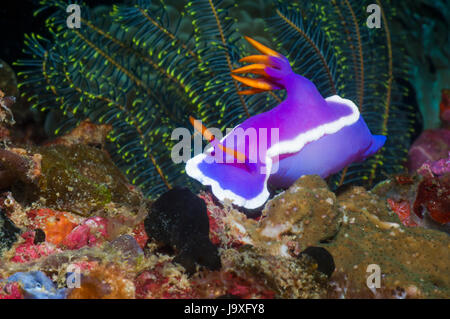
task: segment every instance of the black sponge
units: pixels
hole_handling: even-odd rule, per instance
[[[7,217],[5,211],[0,206],[0,253],[1,253],[3,249],[8,249],[15,243],[17,239],[17,235],[20,233],[20,229],[16,227],[12,221]]]
[[[217,270],[221,268],[220,256],[219,258],[217,247],[213,245],[209,238],[209,220],[205,202],[186,188],[179,187],[175,187],[162,195],[152,204],[151,211],[144,222],[147,235],[157,241],[170,246],[176,249],[178,253],[174,261],[179,263],[190,273],[195,272],[195,263],[206,267],[212,270]]]
[[[323,273],[330,277],[334,271],[335,267],[334,260],[332,256],[326,249],[322,247],[318,247],[310,246],[300,253],[300,255],[307,255],[314,259],[314,260],[318,265],[318,270]]]

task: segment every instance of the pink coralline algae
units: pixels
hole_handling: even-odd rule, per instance
[[[0,289],[0,300],[3,299],[24,299],[24,297],[20,288],[20,285],[16,282],[9,282],[2,288],[4,289]]]
[[[165,275],[166,271],[163,269],[165,268],[163,264],[158,264],[150,270],[146,270],[137,276],[134,283],[136,288],[136,299],[143,299],[149,298],[154,299],[187,299],[198,298],[195,292],[186,279],[184,285],[181,277],[177,278],[174,280]]]
[[[429,161],[434,161],[438,160],[447,156],[448,151],[450,148],[450,130],[442,128],[443,129],[428,130],[424,131],[419,137],[413,144],[409,150],[408,167],[411,172],[417,170],[424,162]]]
[[[26,241],[16,247],[14,255],[11,259],[12,262],[19,263],[24,263],[41,258],[41,257],[50,255],[62,251],[54,245],[50,243],[46,242],[35,244],[35,231],[27,231],[20,236]]]
[[[63,241],[63,245],[70,249],[79,249],[85,246],[91,247],[96,245],[104,241],[107,236],[107,219],[100,217],[93,217],[85,220],[78,226],[73,229],[67,236]]]
[[[261,283],[255,282],[253,278],[248,280],[230,271],[213,272],[202,281],[198,281],[200,285],[206,285],[209,287],[219,287],[224,296],[232,296],[233,298],[250,299],[256,298],[265,299],[273,299],[275,296],[275,291],[270,290]],[[213,296],[206,296],[210,298]],[[210,288],[213,292],[214,289]]]
[[[429,220],[433,224],[443,226],[450,224],[450,151],[448,157],[433,161],[428,160],[423,163],[419,169],[417,169],[417,174],[421,176],[420,182],[414,184],[412,176],[404,176],[396,177],[395,180],[398,185],[412,185],[409,187],[414,187],[413,194],[410,198],[390,198],[387,200],[390,207],[398,216],[402,223],[408,227],[420,226],[429,227]]]
[[[133,236],[141,248],[144,249],[148,240],[148,237],[145,231],[145,226],[143,222],[141,222],[134,228],[133,232]]]
[[[447,173],[450,173],[450,153],[449,151],[447,158],[443,158],[439,160],[435,161],[428,161],[430,160],[425,161],[422,165],[417,171],[417,173],[425,177],[432,178],[435,176],[441,176]]]
[[[409,151],[408,161],[407,165],[410,172],[416,171],[424,163],[428,161],[436,161],[446,157],[450,149],[450,90],[442,90],[442,97],[440,105],[440,117],[442,124],[442,128],[425,130],[413,144]],[[449,171],[447,163],[447,172]]]
[[[202,193],[198,196],[204,200],[207,206],[207,212],[209,220],[209,225],[210,229],[209,234],[211,241],[214,245],[217,245],[223,247],[232,247],[236,248],[241,246],[245,243],[240,240],[238,232],[233,232],[232,226],[231,228],[229,224],[230,222],[230,216],[223,207],[215,202],[212,193]]]
[[[440,224],[446,224],[450,223],[450,151],[448,157],[435,161],[427,161],[416,171],[425,178],[419,185],[416,198],[413,208],[415,214],[421,218],[423,218],[426,212],[431,218],[431,219]]]

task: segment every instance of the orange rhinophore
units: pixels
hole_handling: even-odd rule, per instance
[[[242,76],[231,75],[234,79],[246,85],[257,89],[266,90],[271,90],[277,88],[275,84],[264,78],[255,78],[257,79],[250,78],[240,77]]]
[[[252,46],[265,55],[277,57],[278,57],[282,56],[277,52],[267,47],[253,39],[247,36],[244,36],[244,37]]]
[[[267,76],[267,74],[265,71],[266,65],[264,64],[251,64],[253,65],[249,65],[233,70],[232,73],[245,73],[250,72],[254,74],[258,74],[262,75]]]
[[[241,62],[255,63],[233,70],[231,76],[236,80],[247,86],[251,87],[251,89],[243,90],[238,93],[241,95],[246,95],[255,94],[271,90],[280,89],[280,85],[274,82],[273,80],[267,72],[268,68],[274,68],[274,59],[283,57],[279,53],[248,37],[244,37],[248,42],[260,52],[265,55],[253,55],[240,59]],[[235,75],[241,73],[249,73],[262,76],[257,78],[248,78]]]
[[[193,125],[194,129],[198,131],[200,133],[210,142],[214,141],[215,137],[202,123],[191,116],[189,116],[190,123]],[[227,148],[218,142],[218,147],[224,152],[232,156],[236,159],[241,162],[245,162],[246,158],[247,159],[245,155],[236,150],[231,149]]]

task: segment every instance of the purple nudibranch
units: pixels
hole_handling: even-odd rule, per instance
[[[362,161],[377,152],[385,143],[387,137],[380,135],[372,135],[355,104],[350,100],[334,95],[324,99],[313,83],[304,77],[293,72],[287,58],[252,39],[245,37],[262,55],[255,55],[243,58],[240,62],[251,62],[255,64],[245,66],[233,71],[232,78],[252,88],[239,93],[252,94],[277,89],[287,89],[287,98],[276,107],[268,111],[251,117],[236,127],[220,141],[212,141],[210,148],[189,160],[186,165],[187,174],[205,185],[210,185],[215,196],[222,201],[228,198],[236,205],[251,209],[257,208],[263,205],[269,197],[268,184],[278,188],[287,188],[303,175],[316,174],[324,178],[336,173],[351,163]],[[232,149],[245,155],[245,160],[234,158],[227,149]],[[248,72],[260,75],[260,78],[245,78],[234,74]],[[248,133],[243,139],[243,132]]]

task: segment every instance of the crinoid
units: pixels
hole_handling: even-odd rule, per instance
[[[42,10],[53,7],[53,12],[46,21],[47,27],[53,38],[49,41],[33,33],[26,37],[26,46],[31,59],[16,62],[24,69],[19,73],[22,90],[33,101],[35,107],[43,111],[62,112],[67,120],[61,123],[56,133],[66,130],[85,118],[100,123],[112,124],[113,130],[109,136],[109,152],[133,183],[141,187],[146,195],[153,197],[177,184],[198,185],[184,173],[184,163],[174,163],[171,158],[172,147],[179,141],[170,139],[173,131],[177,127],[190,127],[189,114],[202,120],[205,124],[222,129],[235,126],[249,116],[271,109],[282,100],[284,92],[268,92],[251,95],[239,95],[239,83],[230,76],[231,70],[239,66],[238,59],[253,52],[237,29],[237,24],[229,11],[239,9],[240,1],[200,0],[191,1],[179,12],[161,2],[140,0],[102,9],[92,9],[81,3],[81,28],[70,29],[66,25],[66,2],[58,0],[42,1]],[[372,1],[335,0],[306,1],[296,4],[286,1],[267,1],[267,5],[273,7],[273,16],[266,20],[268,38],[259,40],[275,47],[292,61],[295,72],[311,79],[325,97],[336,94],[356,102],[372,133],[388,136],[387,143],[379,153],[365,162],[351,165],[329,180],[332,186],[355,183],[370,185],[401,169],[407,154],[413,118],[411,107],[402,104],[405,91],[395,79],[405,77],[406,68],[402,65],[403,59],[392,45],[389,18],[395,11],[387,5],[376,1],[380,9],[381,28],[368,29],[366,8]]]

